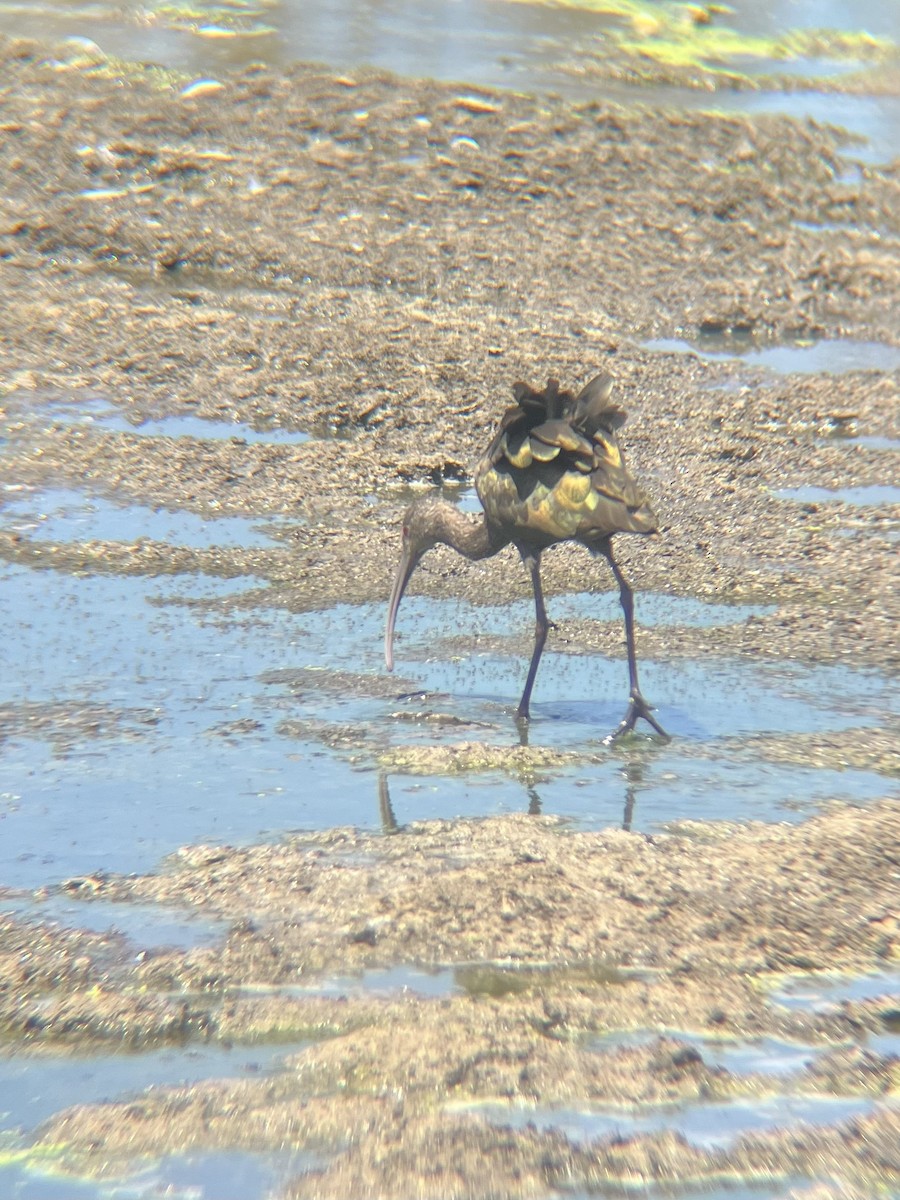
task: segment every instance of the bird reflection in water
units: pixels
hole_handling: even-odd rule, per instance
[[[382,831],[386,834],[395,834],[403,831],[404,825],[398,823],[390,793],[388,782],[388,773],[383,771],[378,773],[378,800]],[[625,793],[625,804],[621,829],[631,831],[635,805],[636,795],[643,778],[643,769],[640,764],[634,763],[626,766],[621,773],[626,782]],[[533,816],[540,816],[543,811],[543,802],[534,784],[524,784],[524,790],[528,799],[527,814]]]
[[[542,392],[520,382],[512,388],[517,403],[505,412],[495,436],[475,469],[475,487],[484,511],[474,520],[435,494],[414,501],[403,518],[401,557],[390,596],[385,635],[385,657],[388,670],[393,669],[393,637],[399,605],[407,585],[422,556],[437,544],[446,544],[473,561],[490,557],[511,543],[516,547],[532,581],[536,615],[534,649],[516,716],[521,724],[529,720],[531,694],[550,624],[544,604],[540,575],[541,554],[551,545],[574,540],[606,559],[618,584],[625,625],[630,689],[629,705],[623,719],[606,740],[611,742],[633,729],[640,718],[669,740],[639,688],[634,632],[633,593],[613,554],[612,537],[618,533],[653,534],[659,527],[650,504],[627,469],[617,433],[625,421],[625,413],[610,400],[613,379],[605,373],[591,380],[577,396],[561,389],[558,381],[551,378]]]
[[[642,763],[633,761],[626,764],[620,772],[626,784],[625,791],[625,806],[622,825],[623,830],[631,831],[635,805],[636,795],[644,778],[644,767]]]

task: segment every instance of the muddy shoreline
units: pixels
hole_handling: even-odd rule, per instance
[[[653,839],[625,833],[573,834],[549,817],[408,824],[388,838],[341,830],[242,851],[217,846],[186,849],[155,876],[70,880],[68,890],[86,900],[193,905],[233,923],[223,943],[207,950],[142,954],[128,965],[102,937],[4,930],[4,1037],[33,1053],[120,1047],[134,1052],[167,1043],[308,1042],[279,1075],[153,1090],[128,1102],[80,1106],[49,1121],[32,1147],[37,1158],[59,1156],[68,1171],[122,1175],[134,1161],[179,1150],[245,1147],[271,1153],[289,1148],[316,1156],[317,1167],[296,1179],[291,1195],[542,1195],[567,1178],[570,1186],[601,1186],[840,1177],[855,1196],[896,1177],[898,1057],[877,1044],[897,1023],[896,998],[886,992],[813,1009],[787,1006],[777,993],[791,978],[817,971],[859,973],[895,971],[898,931],[895,900],[900,809],[894,800],[863,810],[840,808],[798,827],[696,827]],[[559,1130],[575,1111],[618,1112],[623,1123],[693,1101],[713,1106],[809,1097],[860,1101],[858,1114],[820,1127],[746,1135],[724,1149],[701,1149],[670,1133],[568,1140]],[[453,972],[437,995],[418,994],[415,977],[403,992],[316,992],[328,979],[404,964]],[[768,1038],[807,1047],[805,1062],[787,1074],[716,1066],[716,1048],[736,1039]]]
[[[398,521],[413,487],[463,486],[516,378],[582,383],[600,368],[616,375],[630,461],[663,516],[661,538],[620,540],[620,556],[637,589],[736,605],[733,624],[642,629],[641,655],[836,663],[897,672],[899,505],[890,490],[900,429],[900,370],[775,374],[753,364],[647,347],[650,338],[708,339],[719,349],[844,339],[900,347],[900,177],[897,162],[847,172],[840,132],[784,117],[641,111],[309,68],[244,68],[214,91],[185,93],[186,80],[111,64],[61,63],[36,43],[1,41],[0,235],[3,506],[22,488],[67,487],[156,509],[273,521],[270,546],[194,548],[160,541],[55,541],[0,527],[0,557],[8,564],[70,575],[255,577],[260,587],[220,610],[305,612],[384,598],[395,563]],[[900,1187],[897,1047],[879,1040],[897,1031],[897,719],[887,710],[858,730],[761,740],[738,751],[808,764],[864,764],[884,777],[884,799],[864,809],[838,804],[799,826],[683,824],[661,835],[575,832],[550,816],[397,823],[384,783],[384,835],[341,829],[256,847],[188,846],[151,874],[78,876],[59,885],[75,901],[178,905],[229,922],[218,944],[176,952],[16,916],[0,925],[0,1028],[6,1049],[26,1056],[281,1040],[289,1057],[279,1074],[149,1091],[135,1099],[63,1111],[15,1150],[51,1174],[121,1177],[134,1162],[203,1149],[298,1153],[287,1196],[548,1196],[552,1191],[768,1183],[771,1195],[862,1197]],[[316,736],[382,771],[501,769],[531,781],[566,765],[539,745],[503,747],[464,730],[455,744],[386,752],[365,731],[329,726]],[[721,1147],[628,1122],[688,1102],[727,1104],[809,1098],[862,1104],[804,1125],[791,1116]],[[501,604],[524,596],[525,582],[511,555],[473,566],[437,550],[416,577],[421,592]],[[31,729],[60,740],[152,720],[151,715],[61,701],[0,709],[0,735],[13,741]],[[810,971],[884,978],[884,993],[805,1010],[777,1002],[784,980]],[[719,1044],[763,1037],[809,1046],[808,1058],[789,1075],[717,1066]],[[329,978],[401,967],[447,972],[444,992],[317,991]],[[607,586],[581,551],[562,547],[547,556],[547,596]],[[550,635],[570,654],[621,655],[620,628],[577,619]],[[143,436],[140,422],[180,414],[210,421],[210,439]],[[873,504],[791,500],[778,493],[796,488],[885,488]],[[71,411],[99,397],[134,427],[112,431]],[[617,1112],[620,1133],[573,1132],[574,1113]],[[294,444],[251,443],[240,432],[274,427],[310,435]],[[442,654],[465,647],[465,630],[438,640]],[[382,686],[344,677],[342,688]]]

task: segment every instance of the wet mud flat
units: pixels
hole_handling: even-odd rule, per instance
[[[0,556],[21,629],[45,675],[0,698],[9,779],[22,744],[52,746],[42,771],[104,794],[121,823],[110,836],[97,811],[96,849],[69,861],[46,800],[45,835],[7,865],[14,912],[2,920],[0,1022],[10,1062],[36,1070],[132,1057],[132,1088],[112,1075],[84,1105],[13,1122],[2,1167],[40,1196],[97,1195],[111,1181],[189,1189],[205,1169],[208,1194],[443,1196],[607,1194],[641,1185],[658,1194],[867,1196],[900,1189],[897,1093],[897,551],[898,327],[898,165],[847,166],[853,149],[838,131],[788,120],[575,105],[371,74],[250,67],[207,89],[182,78],[3,41],[0,249],[3,436]],[[728,661],[726,680],[792,662],[802,691],[755,740],[738,731],[731,748],[677,716],[676,769],[706,754],[828,769],[834,803],[789,824],[731,824],[750,815],[722,786],[726,823],[688,821],[638,832],[589,828],[551,815],[571,772],[606,769],[638,781],[664,751],[640,737],[613,760],[552,688],[553,671],[609,659],[625,696],[620,623],[577,606],[559,625],[528,745],[519,745],[495,697],[433,696],[468,639],[440,604],[521,601],[525,585],[510,555],[476,567],[436,551],[417,579],[432,608],[407,628],[398,683],[378,674],[378,627],[404,505],[423,484],[460,493],[516,378],[580,383],[601,367],[616,374],[630,462],[661,510],[663,537],[620,544],[638,595],[685,602],[639,635],[654,677]],[[422,822],[410,777],[512,776],[531,800],[532,814]],[[206,637],[244,662],[174,683],[147,657],[128,658],[129,629],[149,597],[175,658]],[[195,843],[133,866],[130,762],[145,770],[160,755],[159,820]],[[770,371],[747,349],[868,345],[871,368]],[[299,760],[280,808],[261,787],[238,791],[230,754],[252,758],[264,740],[273,758]],[[606,585],[575,549],[546,556],[550,601]],[[487,655],[527,653],[526,609],[469,641]],[[211,811],[266,808],[267,836],[215,839]],[[51,600],[98,657],[76,660],[38,626]],[[175,1048],[212,1054],[209,1078],[180,1064],[145,1092],[152,1055]],[[362,780],[379,820],[333,829],[329,814]],[[212,938],[152,933],[174,910],[211,923]],[[10,830],[42,794],[10,786],[2,808]],[[199,759],[225,763],[204,794],[192,790]],[[864,792],[849,804],[835,777],[865,770]],[[113,910],[124,935],[92,930],[86,914]],[[730,605],[734,618],[694,622],[692,605]],[[304,835],[287,836],[311,795],[320,809]],[[98,687],[104,652],[122,677]],[[166,720],[186,726],[182,741],[165,740]]]
[[[897,345],[897,178],[890,165],[848,168],[846,137],[823,127],[769,114],[754,118],[632,110],[610,104],[566,105],[372,75],[247,69],[210,93],[153,71],[65,61],[30,44],[4,43],[4,188],[0,256],[6,304],[2,327],[6,470],[22,486],[76,487],[90,494],[211,517],[287,515],[281,547],[190,552],[167,544],[42,546],[2,531],[0,549],[7,560],[73,569],[264,575],[294,609],[385,595],[408,485],[464,482],[516,379],[556,375],[572,386],[601,367],[612,371],[629,416],[629,460],[662,512],[664,537],[620,548],[637,588],[720,600],[784,602],[734,639],[751,653],[894,662],[896,495],[888,488],[861,509],[839,489],[884,485],[896,468],[897,370],[877,355]],[[826,347],[847,338],[869,346],[874,368],[834,376],[821,369],[776,375],[738,357],[749,347],[786,340]],[[503,601],[523,594],[511,555],[467,569],[442,551],[419,573],[422,590]],[[547,558],[550,590],[584,590],[584,554],[561,549]],[[141,437],[141,423],[168,417],[206,419],[212,437]],[[674,337],[714,338],[737,359],[647,349]],[[111,405],[120,424],[70,421],[57,405],[74,400]],[[311,434],[295,444],[241,440],[244,428]],[[833,500],[796,501],[779,493],[808,486],[828,489]]]
[[[215,946],[127,955],[97,935],[41,936],[5,928],[3,1029],[29,1053],[148,1051],[165,1044],[285,1044],[285,1058],[276,1074],[154,1089],[119,1103],[86,1104],[51,1118],[28,1146],[32,1161],[48,1170],[126,1177],[142,1159],[225,1150],[306,1155],[288,1195],[544,1195],[560,1187],[589,1193],[630,1186],[717,1185],[743,1179],[781,1196],[792,1179],[819,1181],[818,1195],[864,1195],[898,1177],[897,937],[896,885],[900,805],[886,801],[861,811],[840,807],[798,826],[688,827],[652,838],[620,832],[574,833],[551,818],[511,817],[478,822],[411,823],[388,837],[341,829],[241,851],[220,847],[186,848],[153,876],[72,880],[68,889],[85,900],[193,906],[232,925]],[[791,996],[791,979],[822,979],[820,996]]]

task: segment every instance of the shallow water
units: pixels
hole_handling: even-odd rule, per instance
[[[202,418],[179,415],[153,420],[147,420],[134,425],[114,413],[107,417],[97,418],[97,424],[107,429],[147,436],[176,438],[187,437],[203,440],[237,440],[242,443],[277,444],[298,444],[309,440],[310,434],[297,430],[288,430],[277,428],[258,430],[241,423],[217,422]]]
[[[157,579],[80,576],[3,564],[0,580],[7,602],[0,613],[4,666],[0,703],[24,717],[4,732],[0,882],[8,888],[35,888],[94,871],[151,871],[165,854],[189,842],[245,843],[279,837],[285,830],[382,825],[376,755],[392,745],[471,741],[518,745],[513,716],[526,665],[524,655],[478,654],[476,634],[504,630],[530,637],[530,607],[525,600],[504,610],[410,596],[404,606],[395,693],[384,673],[381,655],[383,606],[367,605],[294,615],[272,608],[229,614],[228,605],[249,585],[187,575]],[[615,823],[648,830],[681,818],[797,820],[831,797],[861,802],[888,791],[884,778],[867,771],[802,768],[734,754],[718,746],[724,736],[846,728],[870,723],[897,704],[889,679],[844,668],[727,661],[642,663],[643,686],[675,739],[669,746],[639,738],[634,750],[604,751],[601,740],[621,717],[627,698],[627,672],[622,660],[548,653],[538,680],[530,736],[533,744],[593,753],[596,759],[528,785],[494,772],[428,778],[391,773],[385,781],[398,821],[542,809],[594,829]],[[666,625],[742,619],[741,609],[669,597],[638,598],[638,620]],[[616,603],[610,596],[556,598],[550,610],[561,620],[587,613],[618,620]],[[353,729],[363,741],[353,763],[327,745],[331,726]],[[435,634],[451,628],[473,639],[452,657],[433,655]],[[99,706],[110,719],[78,723],[83,706]],[[416,719],[419,712],[447,714],[448,724]],[[297,670],[305,670],[300,687],[289,686]]]
[[[810,1064],[821,1050],[813,1047],[774,1038],[762,1038],[755,1041],[740,1041],[713,1046],[708,1041],[702,1046],[703,1058],[709,1065],[722,1068],[733,1074],[747,1074],[752,1073],[782,1075],[801,1070]]]
[[[900,439],[878,436],[864,435],[849,439],[852,443],[872,449],[883,450],[900,451]]]
[[[626,20],[575,6],[488,0],[461,0],[412,6],[399,0],[350,0],[344,4],[328,0],[287,0],[277,6],[201,3],[190,13],[176,5],[153,5],[153,20],[140,20],[141,7],[45,0],[35,5],[0,2],[0,31],[28,36],[83,39],[56,50],[63,59],[91,58],[95,42],[103,54],[195,72],[199,79],[214,77],[232,65],[260,61],[278,64],[301,60],[321,62],[346,72],[368,64],[406,75],[533,92],[555,92],[583,102],[605,97],[620,103],[747,113],[775,111],[844,127],[868,142],[851,150],[852,158],[887,162],[896,152],[900,102],[896,96],[846,96],[823,91],[721,90],[715,95],[683,88],[599,84],[590,73],[591,55],[604,56],[604,37],[629,30]],[[741,0],[717,20],[748,36],[777,37],[792,29],[866,30],[874,35],[900,40],[900,22],[895,5],[869,0],[854,4],[847,0],[789,0],[763,5]],[[762,58],[741,55],[726,65],[756,79],[775,72],[806,79],[831,78],[865,64],[822,57]]]
[[[467,1110],[497,1125],[518,1128],[534,1124],[538,1129],[558,1129],[575,1141],[582,1142],[608,1136],[625,1137],[674,1129],[696,1146],[708,1149],[725,1148],[745,1134],[798,1122],[810,1124],[830,1124],[874,1111],[875,1101],[858,1098],[798,1095],[693,1105],[674,1111],[669,1105],[654,1112],[646,1108],[639,1111],[599,1106],[583,1109],[493,1105],[467,1106]]]
[[[514,963],[473,962],[455,964],[451,967],[425,969],[405,965],[384,969],[369,969],[353,975],[332,977],[322,982],[284,989],[277,987],[271,990],[282,992],[335,996],[367,994],[376,995],[407,993],[431,997],[465,994],[471,996],[488,995],[496,997],[520,992],[548,980],[571,973],[566,966],[524,966]],[[591,967],[582,966],[573,970],[589,977],[594,985],[619,986],[641,975],[638,970],[627,971],[604,965]]]
[[[279,1061],[300,1050],[305,1043],[263,1043],[239,1046],[207,1045],[197,1042],[187,1046],[170,1046],[137,1054],[123,1053],[62,1056],[32,1055],[21,1053],[0,1055],[0,1130],[32,1130],[59,1110],[62,1102],[91,1104],[123,1099],[152,1087],[174,1087],[209,1079],[234,1078],[275,1069]]]
[[[839,374],[852,371],[871,370],[893,371],[900,367],[900,347],[877,342],[864,342],[847,339],[761,346],[746,338],[730,338],[716,335],[700,338],[693,342],[671,338],[652,339],[644,343],[645,348],[657,352],[692,353],[706,359],[717,360],[739,359],[748,365],[760,366],[777,373],[824,373]]]
[[[773,1001],[786,1007],[797,1008],[818,1012],[831,1011],[848,1001],[862,1001],[897,994],[900,990],[900,969],[881,973],[845,977],[822,974],[803,974],[772,994]],[[900,1052],[900,1039],[894,1039],[898,1042],[895,1050]]]
[[[119,1053],[55,1057],[23,1054],[0,1054],[0,1137],[11,1151],[27,1146],[27,1134],[68,1105],[121,1101],[151,1088],[177,1087],[212,1079],[238,1078],[275,1070],[285,1057],[301,1050],[305,1042],[238,1046],[191,1044],[185,1047],[170,1046],[137,1054]],[[13,1152],[0,1162],[0,1194],[37,1200],[150,1200],[163,1195],[178,1200],[245,1200],[272,1195],[280,1182],[296,1177],[312,1161],[309,1155],[212,1150],[168,1156],[147,1166],[136,1162],[134,1172],[113,1182],[100,1183],[53,1175],[53,1160],[17,1161]]]
[[[557,813],[588,829],[617,824],[650,831],[680,818],[800,820],[831,797],[858,802],[887,792],[889,781],[870,772],[823,770],[734,758],[720,743],[722,737],[845,728],[872,722],[898,703],[892,681],[873,673],[746,662],[642,663],[643,687],[676,740],[665,748],[647,739],[604,755],[599,741],[623,713],[627,693],[625,662],[547,654],[536,688],[531,743],[598,753],[603,758],[528,785],[495,773],[449,777],[378,773],[374,752],[395,743],[479,740],[516,745],[512,715],[525,672],[531,602],[496,609],[408,597],[401,614],[397,692],[419,687],[429,694],[406,700],[329,686],[327,672],[342,670],[380,681],[383,608],[373,605],[295,616],[273,609],[228,616],[227,603],[250,582],[227,583],[190,576],[162,580],[83,578],[0,565],[1,706],[105,704],[121,721],[96,734],[64,721],[48,730],[2,729],[0,885],[28,890],[99,870],[143,872],[184,842],[248,842],[345,823],[378,829],[386,793],[399,820],[523,811]],[[574,56],[603,29],[603,19],[582,11],[475,0],[426,6],[288,0],[265,14],[274,32],[224,39],[199,23],[134,22],[138,8],[48,1],[42,5],[0,4],[0,30],[91,37],[110,53],[213,75],[233,62],[319,59],[348,72],[367,62],[409,74],[632,103],[741,112],[779,111],[841,125],[870,140],[849,157],[882,162],[896,153],[900,108],[897,98],[769,91],[706,95],[675,88],[602,87],[569,71]],[[136,1056],[0,1059],[0,1129],[28,1128],[70,1102],[124,1097],[141,1088],[271,1068],[286,1048],[191,1046]],[[246,1200],[267,1195],[304,1163],[240,1152],[172,1156],[115,1185],[59,1180],[0,1165],[0,1192],[31,1200],[174,1197],[180,1200]],[[0,510],[0,523],[32,538],[132,540],[147,537],[189,546],[269,544],[262,521],[161,512],[60,491],[20,497]],[[577,1138],[674,1126],[701,1144],[724,1145],[745,1130],[791,1120],[831,1120],[866,1109],[870,1102],[798,1097],[781,1102],[698,1106],[683,1114],[498,1110],[495,1119],[564,1123]],[[46,900],[0,899],[0,910],[123,935],[139,946],[204,944],[221,928],[160,909],[90,903],[55,894]],[[897,348],[874,343],[822,342],[812,346],[703,346],[699,352],[744,359],[776,371],[897,369]],[[744,0],[734,19],[741,28],[765,34],[782,25],[836,25],[898,36],[893,5],[799,0],[762,6]],[[101,428],[150,435],[298,442],[306,435],[176,417],[132,426],[100,400],[81,415]],[[430,996],[479,990],[464,967],[430,973],[400,968],[326,981],[325,994],[409,989]],[[744,620],[751,610],[661,596],[638,596],[638,620],[643,624],[712,626]],[[771,1040],[710,1048],[703,1052],[733,1071],[788,1071],[802,1064],[809,1050]],[[886,986],[878,981],[799,981],[775,997],[779,1003],[826,1007]],[[615,596],[553,597],[554,619],[620,620]],[[360,768],[328,748],[316,730],[328,722],[360,730],[369,743]],[[744,64],[747,69],[831,75],[845,66],[818,61]],[[279,668],[321,670],[324,684],[297,695],[276,679]],[[522,654],[479,653],[477,637],[517,633]],[[702,1193],[735,1200],[785,1195],[789,1183]],[[397,718],[421,709],[475,724],[441,726]],[[451,628],[472,641],[450,653],[434,640]],[[283,719],[308,722],[309,737],[280,731]],[[884,1051],[896,1050],[896,1035],[884,1034]]]
[[[157,1200],[161,1197],[173,1200],[264,1200],[280,1194],[289,1181],[316,1165],[312,1156],[286,1153],[254,1153],[247,1151],[216,1150],[167,1156],[148,1165],[137,1165],[133,1173],[123,1178],[101,1182],[52,1175],[52,1164],[46,1163],[42,1174],[38,1163],[31,1170],[24,1165],[0,1166],[0,1185],[9,1186],[7,1194],[19,1200]]]
[[[720,1039],[705,1037],[679,1029],[668,1029],[664,1035],[696,1047],[707,1066],[723,1069],[734,1075],[756,1074],[782,1076],[802,1072],[819,1057],[828,1053],[831,1047],[767,1037],[752,1039]],[[784,1004],[789,997],[790,1007],[819,1011],[836,1008],[835,998],[827,1005],[817,1002],[824,993],[811,976],[798,977],[790,989],[772,994],[773,1002]],[[587,1045],[599,1052],[609,1052],[624,1047],[636,1047],[652,1044],[662,1035],[659,1029],[651,1031],[617,1033],[591,1038]],[[867,991],[857,979],[845,981],[848,986],[842,998],[860,1000],[884,994],[896,989],[900,980],[888,975],[877,978],[863,977],[873,990]],[[867,1036],[865,1040],[866,1048],[882,1055],[897,1055],[900,1051],[900,1035],[886,1032]],[[834,997],[838,995],[838,986],[832,981]]]
[[[866,486],[833,489],[811,486],[779,490],[775,493],[779,498],[804,503],[833,503],[837,502],[862,506],[900,505],[900,487],[889,485],[870,485]]]
[[[816,1181],[799,1177],[793,1177],[768,1182],[733,1187],[729,1184],[705,1187],[699,1190],[674,1189],[664,1186],[657,1188],[648,1185],[640,1194],[643,1200],[793,1200],[793,1196],[802,1196],[802,1188],[811,1188]],[[566,1192],[566,1200],[595,1200],[597,1192]],[[631,1195],[626,1191],[625,1196]]]
[[[276,541],[264,527],[278,524],[279,519],[268,516],[257,518],[223,516],[212,513],[202,516],[183,509],[171,510],[118,502],[69,489],[58,488],[36,493],[16,492],[0,509],[0,526],[23,536],[53,542],[102,541],[130,543],[143,539],[199,549],[215,546],[237,546],[272,545]]]
[[[752,115],[781,112],[798,120],[810,120],[844,129],[860,140],[862,144],[848,146],[844,151],[847,163],[864,162],[874,165],[889,162],[896,156],[900,129],[900,97],[888,95],[852,95],[823,91],[778,92],[763,89],[758,91],[722,92],[704,103],[695,100],[695,106],[704,110]],[[895,29],[895,40],[900,31]]]
[[[140,947],[188,949],[216,944],[227,930],[227,923],[205,917],[194,911],[182,909],[167,909],[163,906],[77,899],[64,891],[36,895],[30,892],[0,894],[0,915],[11,914],[18,918],[66,928],[74,927],[109,936],[126,939]]]
[[[243,443],[282,444],[299,444],[311,438],[307,432],[279,428],[256,429],[242,422],[219,421],[188,414],[178,414],[155,419],[129,420],[106,398],[89,393],[60,396],[20,389],[3,396],[3,410],[8,416],[31,425],[93,427],[112,432],[125,432],[144,436],[178,438],[187,437],[199,440],[235,440]]]
[[[280,444],[299,444],[310,439],[310,435],[302,431],[277,428],[258,430],[239,422],[216,421],[191,415],[176,415],[133,423],[127,420],[116,410],[100,401],[95,411],[80,414],[80,421],[88,421],[102,429],[117,432],[126,432],[145,436],[178,438],[185,437],[201,440],[236,440],[243,443]]]

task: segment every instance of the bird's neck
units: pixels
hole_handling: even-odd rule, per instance
[[[469,516],[455,506],[448,503],[441,503],[436,512],[435,530],[436,540],[449,546],[470,560],[477,560],[489,557],[495,554],[507,544],[509,539],[505,539],[489,525],[483,513],[476,516]]]

